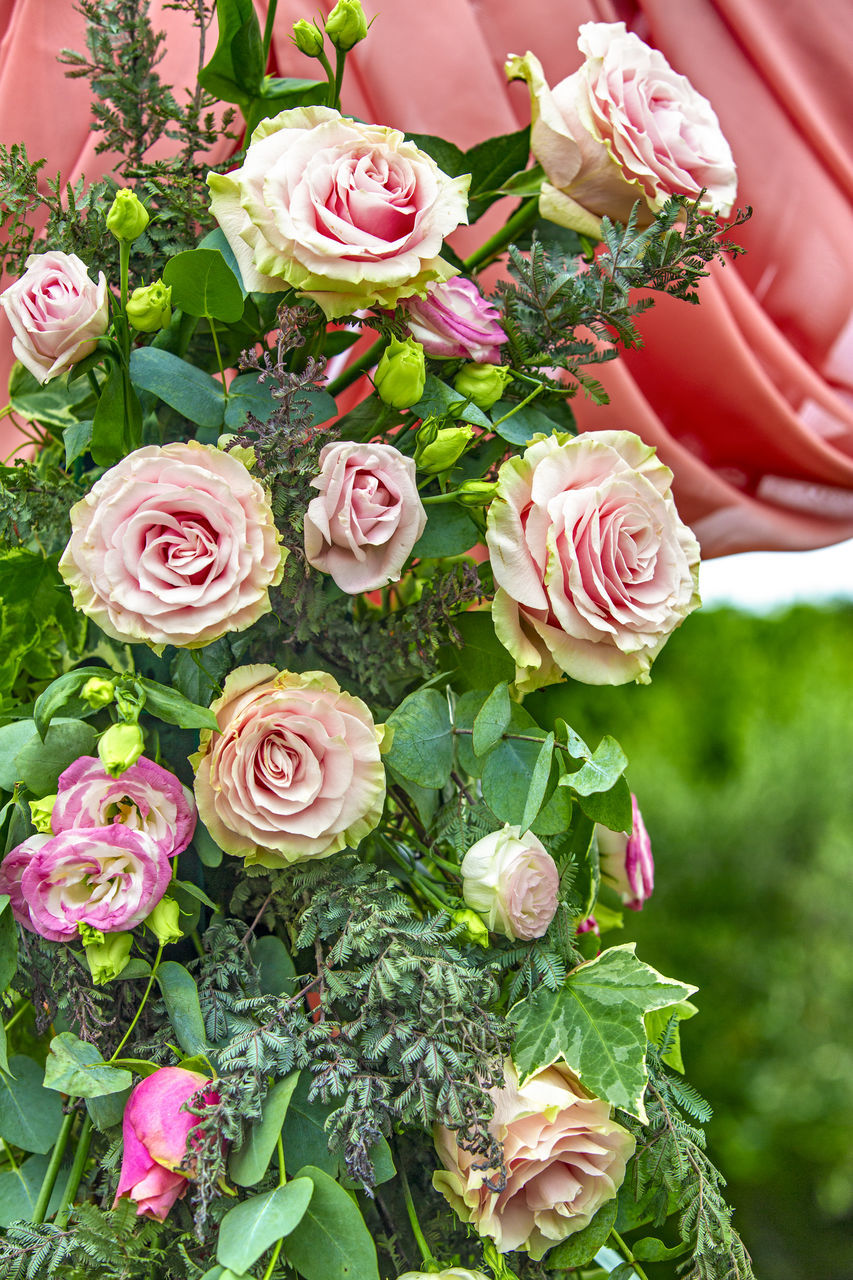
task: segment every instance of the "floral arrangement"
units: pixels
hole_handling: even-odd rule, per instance
[[[31,432],[35,456],[2,469],[2,587],[0,963],[6,1005],[0,1047],[0,1258],[3,1277],[380,1280],[634,1276],[751,1277],[700,1128],[709,1111],[684,1077],[678,1025],[696,1012],[691,985],[658,973],[612,935],[653,893],[653,855],[620,745],[605,732],[590,746],[572,726],[572,683],[647,682],[657,653],[697,604],[698,543],[678,514],[669,470],[627,424],[578,433],[570,402],[577,393],[606,402],[593,369],[639,339],[632,320],[657,289],[693,302],[709,261],[738,249],[719,234],[735,200],[735,169],[710,104],[621,23],[582,26],[579,68],[552,89],[533,53],[508,57],[507,74],[530,86],[532,126],[463,151],[450,142],[347,118],[339,102],[347,52],[369,34],[359,0],[339,0],[325,25],[299,20],[292,39],[323,70],[319,80],[265,77],[266,49],[250,3],[218,0],[219,42],[202,72],[192,118],[158,85],[156,32],[111,1],[89,8],[91,80],[115,105],[97,119],[134,159],[136,179],[67,192],[37,244],[25,221],[38,197],[25,151],[0,156],[17,185],[6,214],[7,262],[18,274],[0,298],[15,335],[9,412]],[[147,101],[187,144],[179,159],[146,167],[115,80],[132,46],[148,67]],[[215,97],[236,103],[248,124],[241,153],[219,172],[203,162]],[[454,230],[508,204],[511,211],[464,261],[453,247]]]

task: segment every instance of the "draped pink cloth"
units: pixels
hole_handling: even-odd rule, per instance
[[[697,532],[705,556],[750,549],[815,547],[853,535],[853,137],[849,113],[853,9],[848,0],[527,0],[365,0],[365,10],[378,15],[367,41],[354,51],[345,88],[345,108],[362,117],[414,131],[442,134],[462,146],[520,127],[529,120],[527,91],[504,80],[503,65],[507,53],[536,52],[552,84],[577,68],[576,30],[581,21],[622,21],[655,46],[712,101],[739,165],[739,205],[753,204],[755,217],[735,234],[749,252],[704,283],[700,308],[664,298],[640,320],[647,346],[602,368],[612,402],[605,410],[575,402],[583,426],[632,428],[658,448],[675,473],[678,507]],[[93,178],[109,161],[93,155],[94,139],[87,132],[87,84],[65,80],[53,57],[62,44],[82,48],[81,21],[70,8],[48,0],[0,0],[0,142],[24,137],[32,155],[48,155],[48,169]],[[288,41],[293,20],[330,8],[332,1],[280,0],[274,39],[275,71],[310,77],[314,67]],[[187,17],[152,2],[156,22],[170,30],[164,77],[180,86],[193,79],[195,52]],[[495,210],[459,240],[463,251],[500,223]],[[255,0],[263,17],[267,0]]]

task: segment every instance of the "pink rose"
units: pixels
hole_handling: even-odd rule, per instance
[[[9,895],[11,909],[16,920],[25,928],[33,932],[37,932],[31,919],[29,906],[21,888],[21,881],[25,870],[34,855],[52,838],[48,834],[34,834],[7,853],[0,864],[0,894]]]
[[[349,594],[373,590],[400,579],[405,562],[426,527],[427,516],[417,490],[415,462],[388,444],[359,444],[342,442],[325,445],[320,455],[321,474],[310,482],[321,494],[309,502],[304,521],[305,554],[310,564],[331,576],[337,585]]]
[[[165,1067],[157,1070],[137,1084],[128,1098],[123,1117],[123,1154],[120,1178],[114,1204],[125,1196],[138,1204],[137,1215],[164,1221],[174,1202],[185,1195],[190,1178],[186,1169],[179,1171],[192,1150],[192,1132],[199,1123],[198,1118],[183,1107],[210,1082],[202,1074],[177,1067]],[[212,1089],[203,1094],[204,1101],[217,1102],[220,1096]]]
[[[248,627],[270,608],[268,588],[280,581],[283,559],[267,494],[238,459],[214,447],[193,442],[141,447],[106,472],[71,512],[72,534],[59,565],[76,605],[113,638],[123,642],[192,647],[204,646],[223,634]]]
[[[648,683],[651,663],[672,632],[698,603],[699,546],[691,531],[679,518],[670,489],[672,474],[635,434],[610,431],[571,437],[557,434],[541,438],[501,467],[496,497],[487,514],[487,538],[497,590],[493,604],[494,630],[517,662],[516,686],[524,692],[557,681],[564,673],[589,684]]]
[[[408,330],[429,355],[448,358],[456,357],[480,363],[499,363],[500,346],[508,340],[499,322],[501,312],[485,299],[472,281],[460,276],[442,283],[431,285],[423,298],[409,298],[403,302]]]
[[[641,201],[640,221],[647,224],[671,195],[682,194],[694,200],[705,189],[700,207],[728,215],[736,197],[736,173],[731,151],[710,103],[682,76],[673,71],[662,54],[648,46],[620,23],[583,23],[577,45],[587,60],[580,69],[550,90],[538,59],[528,52],[523,59],[512,55],[507,64],[507,76],[527,80],[532,100],[531,149],[548,177],[541,190],[540,211],[545,218],[587,234],[598,235],[603,214],[626,223],[635,202]]]
[[[520,827],[508,825],[480,839],[466,853],[461,864],[464,901],[486,919],[490,930],[501,933],[512,939],[529,940],[544,936],[556,911],[558,901],[559,875],[555,862],[536,836],[529,831],[522,835]]]
[[[632,794],[633,827],[629,837],[623,832],[614,832],[598,824],[596,830],[602,875],[612,882],[619,893],[624,905],[633,910],[640,910],[654,890],[654,863],[650,840],[635,796]]]
[[[278,292],[284,281],[316,300],[329,319],[369,306],[393,307],[400,298],[423,293],[429,282],[454,276],[456,270],[440,257],[444,237],[465,221],[470,177],[448,178],[429,156],[395,130],[348,119],[329,107],[309,106],[285,111],[257,125],[241,168],[226,175],[208,174],[212,209],[237,258],[245,286],[252,291]]]
[[[491,1237],[500,1253],[521,1249],[538,1261],[553,1245],[587,1226],[602,1204],[616,1196],[635,1146],[633,1137],[610,1118],[610,1105],[588,1094],[563,1062],[537,1072],[521,1085],[511,1060],[504,1063],[505,1081],[503,1089],[490,1091],[497,1105],[489,1129],[502,1144],[508,1179],[502,1192],[490,1191],[485,1184],[490,1172],[476,1155],[459,1147],[452,1131],[437,1125],[434,1134],[436,1149],[445,1170],[434,1173],[433,1182],[462,1220],[470,1223],[481,1236]]]
[[[300,860],[330,856],[348,845],[353,848],[378,824],[385,801],[385,771],[379,755],[385,727],[376,725],[365,703],[340,690],[334,679],[324,672],[280,673],[270,666],[255,665],[238,668],[227,676],[222,696],[212,703],[221,732],[202,731],[199,753],[191,759],[197,770],[195,790],[199,814],[216,843],[227,852],[263,866],[278,867]]]
[[[98,758],[85,756],[80,758],[65,770],[59,779],[58,794],[51,813],[51,830],[57,835],[73,827],[96,828],[118,823],[147,835],[169,859],[181,852],[190,844],[196,823],[194,798],[172,773],[143,756],[117,778],[109,776]]]
[[[42,385],[61,374],[93,351],[99,338],[106,333],[109,321],[107,281],[102,271],[96,285],[88,275],[86,266],[78,256],[56,251],[28,256],[25,274],[3,292],[0,298],[14,332],[12,347],[15,356]]]
[[[14,875],[22,852],[27,847],[31,852],[20,874],[20,892],[29,910],[29,919],[20,922],[50,941],[69,941],[78,936],[78,924],[86,924],[105,933],[128,930],[143,921],[167,890],[173,868],[165,854],[148,836],[120,824],[101,828],[71,828],[36,845],[40,837],[32,837],[4,859],[4,869],[14,853],[18,853],[11,869]]]

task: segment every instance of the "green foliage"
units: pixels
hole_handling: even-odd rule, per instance
[[[314,1193],[314,1186],[310,1177],[298,1176],[285,1184],[268,1193],[243,1200],[227,1213],[220,1224],[217,1251],[217,1260],[235,1273],[245,1272],[278,1240],[291,1234],[305,1216]],[[321,1217],[319,1222],[312,1223],[315,1227],[326,1226]]]
[[[288,1260],[305,1280],[379,1280],[375,1245],[356,1204],[343,1188],[321,1169],[305,1166],[298,1174],[297,1181],[308,1180],[313,1184],[313,1194],[302,1219],[286,1240],[284,1251]]]
[[[450,176],[470,174],[468,213],[469,222],[473,223],[499,198],[504,183],[526,164],[529,156],[530,138],[529,126],[516,132],[487,139],[465,152],[442,138],[420,134],[407,134],[408,138],[434,158],[441,169]]]
[[[62,1032],[51,1041],[45,1066],[44,1087],[74,1097],[97,1098],[124,1091],[130,1087],[132,1080],[130,1072],[107,1065],[94,1045],[83,1042],[70,1032]]]

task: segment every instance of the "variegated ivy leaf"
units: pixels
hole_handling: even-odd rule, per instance
[[[636,957],[634,942],[610,948],[594,960],[575,968],[558,991],[540,990],[517,1004],[509,1014],[517,1029],[512,1054],[522,1081],[541,1069],[563,1060],[591,1092],[647,1122],[643,1099],[647,1081],[645,1012],[678,1004],[696,991],[695,987],[663,976]]]

